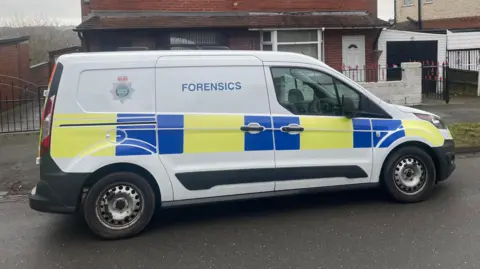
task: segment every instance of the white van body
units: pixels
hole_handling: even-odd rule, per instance
[[[64,55],[58,59],[48,96],[52,103],[45,116],[47,124],[42,128],[40,157],[41,180],[30,196],[31,207],[39,211],[71,213],[77,211],[81,204],[81,194],[110,172],[127,170],[148,179],[158,202],[165,206],[276,195],[327,187],[379,184],[388,158],[396,150],[403,146],[417,147],[426,153],[434,163],[433,181],[437,182],[446,179],[455,168],[452,135],[437,115],[412,108],[389,104],[327,65],[311,57],[293,53],[253,51],[142,51],[136,52],[83,53]],[[346,111],[345,99],[349,100],[355,111]],[[406,168],[405,174],[416,172],[413,165],[411,171]],[[45,139],[49,140],[48,146],[42,144]]]

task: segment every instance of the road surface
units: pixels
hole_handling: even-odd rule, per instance
[[[8,201],[0,202],[0,268],[36,269],[59,268],[75,269],[128,268],[171,269],[192,268],[329,268],[366,268],[371,269],[412,268],[480,268],[480,158],[466,157],[458,160],[458,168],[450,180],[438,186],[432,199],[421,204],[407,205],[392,203],[376,191],[347,192],[253,201],[231,204],[221,204],[164,211],[159,215],[145,233],[135,238],[119,241],[101,241],[91,234],[80,217],[42,214],[30,210],[24,199],[12,198]]]

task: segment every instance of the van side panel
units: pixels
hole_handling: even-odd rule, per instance
[[[179,56],[163,57],[158,60],[156,73],[157,87],[157,100],[159,155],[170,176],[174,190],[175,200],[179,200],[274,191],[274,178],[271,174],[274,168],[273,136],[268,98],[262,62],[254,56],[200,56]],[[259,131],[241,130],[250,124],[260,127]]]
[[[66,173],[75,173],[90,174],[107,165],[119,163],[128,163],[137,165],[149,171],[159,184],[162,200],[167,201],[174,199],[170,180],[163,166],[158,158],[158,148],[156,128],[155,103],[155,68],[146,62],[137,62],[129,64],[105,61],[93,64],[86,62],[76,62],[70,65],[65,65],[65,76],[62,80],[56,102],[53,121],[51,148],[51,157],[61,170]]]

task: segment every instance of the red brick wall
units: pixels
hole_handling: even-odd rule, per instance
[[[11,84],[17,85],[17,81],[13,79],[5,77],[3,76],[19,77],[19,50],[16,44],[5,44],[0,46],[0,100],[7,100],[12,99],[17,97],[19,92],[15,89],[12,90]],[[7,107],[8,103],[2,102],[2,107],[0,111],[1,112],[6,110],[10,107]]]
[[[378,15],[378,5],[377,0],[365,0],[365,6],[366,6],[365,10],[369,11],[374,17],[377,17]]]
[[[373,46],[378,30],[326,30],[324,34],[325,60],[326,63],[333,68],[340,70],[342,69],[342,36],[347,35],[365,35],[365,48],[366,52],[365,57],[367,69],[372,66],[376,66],[378,61],[376,59],[375,54],[373,50]]]
[[[31,82],[40,86],[43,86],[48,85],[50,74],[49,67],[49,62],[45,62],[47,63],[40,64],[35,66],[30,69],[30,72]]]
[[[85,16],[92,10],[150,10],[173,11],[309,11],[314,10],[337,11],[350,11],[354,10],[361,11],[368,11],[373,14],[377,14],[377,0],[179,0],[175,1],[169,0],[92,0],[87,4],[82,0],[77,0],[82,2],[82,15]]]
[[[423,28],[426,29],[459,29],[476,28],[480,27],[480,16],[476,16],[478,17],[468,17],[450,18],[446,19],[428,20],[424,20],[423,23]]]
[[[17,98],[23,90],[16,88],[17,87],[25,88],[28,84],[13,78],[19,78],[23,80],[29,81],[30,78],[29,73],[30,64],[29,55],[29,46],[27,41],[22,43],[4,44],[0,44],[0,100],[10,99]],[[15,87],[12,90],[12,82]],[[6,109],[5,105],[2,110]],[[4,76],[14,77],[10,78]]]
[[[18,63],[19,65],[18,57],[19,57],[17,44],[7,44],[3,45],[0,45],[0,75],[7,75],[17,77],[19,76],[19,72]]]
[[[19,77],[25,80],[30,81],[30,60],[29,47],[29,43],[27,42],[23,42],[19,44],[18,49],[18,57],[19,67],[18,65],[19,71]]]

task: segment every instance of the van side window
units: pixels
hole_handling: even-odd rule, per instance
[[[354,103],[356,108],[359,109],[360,103],[360,95],[348,86],[329,75],[321,72],[302,68],[274,67],[271,69],[275,87],[276,94],[279,102],[282,106],[292,113],[298,115],[311,115],[338,116],[342,115],[341,102],[342,96],[350,98]]]

